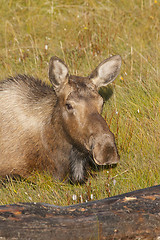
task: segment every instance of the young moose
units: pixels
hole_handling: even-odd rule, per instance
[[[70,75],[67,67],[62,60],[56,57],[52,57],[49,64],[49,77],[52,87],[46,85],[39,80],[29,76],[23,75],[19,75],[14,78],[10,78],[0,83],[0,176],[12,175],[19,175],[26,178],[33,170],[44,170],[48,171],[56,178],[62,180],[68,177],[74,182],[83,182],[85,179],[88,163],[91,158],[99,165],[114,164],[118,163],[119,157],[115,143],[114,135],[110,131],[105,121],[101,115],[103,100],[98,93],[98,89],[102,86],[105,86],[116,78],[120,70],[121,62],[121,57],[117,55],[103,61],[88,77],[82,77]]]

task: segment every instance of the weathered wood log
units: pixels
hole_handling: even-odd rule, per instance
[[[97,201],[74,205],[65,207],[61,207],[53,205],[38,203],[25,203],[0,206],[0,239],[53,239],[60,240],[95,239],[99,240],[106,239],[121,239],[125,240],[132,239],[147,239],[151,240],[153,239],[160,240],[160,185],[152,187],[140,190]]]

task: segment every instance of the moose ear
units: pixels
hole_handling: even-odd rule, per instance
[[[49,64],[49,79],[52,84],[53,85],[55,89],[62,85],[63,83],[67,82],[68,70],[68,69],[64,62],[60,59],[57,57],[55,56],[51,58]]]
[[[116,78],[120,71],[121,63],[121,57],[118,55],[116,55],[111,57],[107,59],[106,59],[98,65],[98,66],[89,76],[89,77],[95,85],[99,88],[103,86],[105,86],[110,83]]]

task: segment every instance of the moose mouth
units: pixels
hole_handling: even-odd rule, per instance
[[[118,162],[118,160],[110,162],[106,162],[108,161],[101,163],[103,162],[98,161],[97,159],[93,157],[94,162],[98,165],[100,166],[111,165],[116,165]]]
[[[101,163],[103,162],[98,161],[94,156],[93,154],[93,158],[94,162],[98,165],[102,165],[101,166],[107,165],[107,162]]]

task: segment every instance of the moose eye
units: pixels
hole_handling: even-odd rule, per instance
[[[73,109],[73,108],[71,104],[67,103],[66,105],[66,109],[69,111]]]

